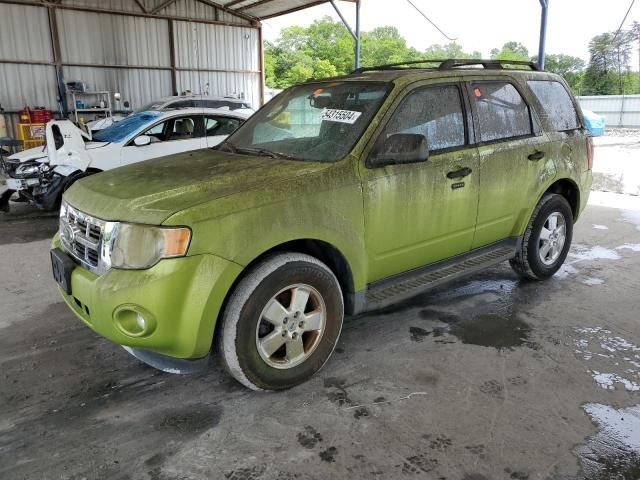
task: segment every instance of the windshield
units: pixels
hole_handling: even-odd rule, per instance
[[[346,82],[342,81],[300,85],[287,90],[268,103],[235,132],[221,148],[227,148],[238,153],[255,153],[303,160],[336,161],[345,157],[359,139],[380,107],[391,87],[390,83],[370,82]]]
[[[119,142],[129,137],[129,136],[145,126],[152,123],[163,114],[159,112],[143,112],[135,113],[123,119],[113,123],[112,125],[92,135],[92,141],[113,142]]]

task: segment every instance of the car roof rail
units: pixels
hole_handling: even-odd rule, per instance
[[[441,70],[450,70],[458,67],[469,66],[480,66],[486,69],[506,69],[504,68],[515,69],[511,66],[517,66],[528,67],[530,70],[537,71],[541,70],[536,63],[531,61],[511,60],[485,59],[425,59],[423,60],[416,60],[369,67],[361,67],[353,71],[354,74],[370,71],[393,70],[417,68],[422,68],[416,66],[423,64],[437,64],[437,66],[431,67],[421,67],[426,69]]]

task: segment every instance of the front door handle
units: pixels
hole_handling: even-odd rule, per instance
[[[536,161],[540,160],[545,157],[545,152],[541,151],[537,151],[534,153],[529,155],[528,158],[529,160]]]
[[[471,174],[473,169],[466,167],[457,170],[448,172],[446,176],[450,179],[462,178],[467,176]]]

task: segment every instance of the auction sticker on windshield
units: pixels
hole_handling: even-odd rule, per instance
[[[357,119],[361,116],[362,112],[353,111],[336,109],[325,109],[322,113],[322,121],[330,121],[350,124],[354,124]]]

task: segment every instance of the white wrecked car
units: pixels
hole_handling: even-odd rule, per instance
[[[0,209],[8,210],[9,200],[17,191],[19,200],[28,201],[45,210],[57,208],[62,194],[74,181],[85,176],[137,162],[183,152],[213,147],[220,143],[243,123],[251,114],[225,109],[189,108],[180,110],[136,112],[91,136],[67,120],[49,122],[46,127],[46,146],[30,149],[10,156],[5,162],[7,192],[3,192],[0,202]]]

